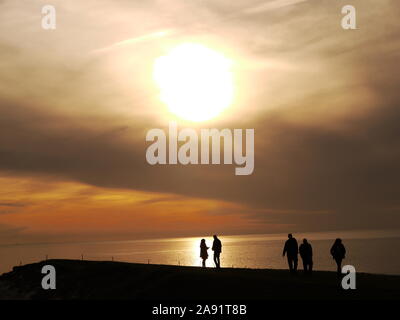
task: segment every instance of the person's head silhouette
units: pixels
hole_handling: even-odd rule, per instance
[[[289,232],[288,237],[289,239],[293,238],[292,234],[290,233]]]
[[[304,244],[307,244],[308,243],[307,239],[304,238],[303,241]]]
[[[217,235],[213,235],[213,238],[216,239],[217,239]]]

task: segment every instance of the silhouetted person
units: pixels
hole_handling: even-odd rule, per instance
[[[345,258],[346,250],[343,244],[342,245],[342,240],[339,238],[337,238],[334,243],[330,251],[331,254],[337,265],[337,272],[339,276],[341,273],[341,264],[343,259]]]
[[[222,244],[220,240],[218,239],[216,235],[213,235],[214,239],[212,247],[212,249],[214,252],[214,260],[216,268],[220,268],[220,255],[222,251]]]
[[[307,273],[311,273],[312,271],[313,264],[312,257],[313,256],[312,247],[308,242],[307,239],[303,239],[303,243],[300,245],[299,250],[300,255],[302,259],[303,263],[304,272]]]
[[[291,235],[293,234],[288,234],[288,239],[285,243],[283,251],[283,256],[287,255],[287,258],[290,272],[296,273],[297,269],[298,261],[298,247],[297,240]]]
[[[202,266],[205,267],[206,267],[206,261],[208,257],[208,252],[206,251],[210,248],[206,245],[205,239],[203,239],[201,240],[200,249],[200,256],[202,259]]]

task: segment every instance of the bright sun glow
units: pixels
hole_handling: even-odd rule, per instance
[[[160,97],[163,102],[166,103],[170,111],[183,119],[197,122],[212,119],[218,115],[232,103],[233,95],[233,79],[231,69],[231,61],[219,53],[199,44],[185,43],[171,50],[167,55],[159,57],[154,64],[154,71],[153,75],[156,82],[160,89]]]

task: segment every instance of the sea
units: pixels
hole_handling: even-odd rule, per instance
[[[78,259],[104,261],[112,261],[189,266],[201,266],[200,251],[199,245],[202,238],[206,239],[207,246],[212,247],[212,234],[207,236],[157,239],[114,241],[59,243],[14,244],[0,245],[0,273],[9,272],[15,266],[38,262],[46,259]],[[330,249],[335,238],[341,238],[348,252],[342,265],[353,265],[357,272],[400,275],[400,230],[385,231],[375,230],[368,231],[317,232],[293,234],[300,244],[303,238],[307,238],[313,249],[314,270],[320,270],[335,271],[335,264],[330,254]],[[218,235],[222,243],[221,266],[237,268],[262,268],[283,269],[287,268],[287,260],[281,256],[284,243],[287,238],[287,234],[254,234],[252,235]],[[214,267],[211,248],[208,256],[207,267]],[[299,268],[303,267],[299,258]]]

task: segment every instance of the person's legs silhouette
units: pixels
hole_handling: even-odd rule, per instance
[[[337,274],[340,275],[341,273],[341,267],[342,259],[338,258],[335,258],[335,261],[337,265]]]

